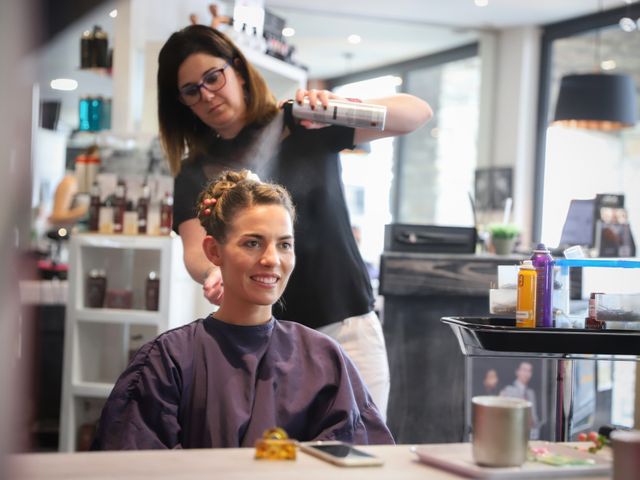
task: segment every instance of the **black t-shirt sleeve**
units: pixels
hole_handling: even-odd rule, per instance
[[[173,230],[178,234],[178,227],[183,222],[197,217],[196,203],[199,195],[207,184],[207,180],[199,165],[185,164],[174,180],[174,195],[173,218]]]
[[[325,151],[326,152],[336,153],[344,149],[350,149],[354,147],[354,141],[355,129],[350,127],[336,126],[332,126],[334,125],[319,129],[306,129],[300,125],[295,133],[299,138],[301,144],[305,144],[312,148],[317,152]]]

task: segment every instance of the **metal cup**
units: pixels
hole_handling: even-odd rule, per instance
[[[473,433],[472,442],[473,457],[475,462],[480,465],[494,467],[501,467],[520,466],[526,461],[531,422],[531,402],[523,399],[493,396],[478,396],[472,398],[472,429]]]
[[[611,434],[611,440],[613,452],[613,480],[632,480],[637,479],[640,471],[640,430],[624,431],[615,430]]]

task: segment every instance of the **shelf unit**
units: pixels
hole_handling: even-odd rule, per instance
[[[141,236],[79,234],[71,238],[70,253],[69,294],[67,299],[61,414],[60,451],[73,451],[77,449],[79,430],[86,424],[92,424],[98,420],[102,408],[116,380],[126,367],[131,357],[139,347],[162,332],[194,320],[196,315],[194,309],[197,286],[189,276],[183,264],[182,244],[179,238],[172,236]],[[105,269],[107,277],[107,288],[128,290],[132,292],[132,309],[86,308],[86,280],[91,269]],[[158,311],[145,310],[145,291],[146,279],[150,271],[157,272],[160,279]]]

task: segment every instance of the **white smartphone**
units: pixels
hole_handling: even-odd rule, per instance
[[[314,442],[303,442],[299,444],[301,450],[309,454],[339,466],[349,467],[370,466],[379,466],[383,464],[383,460],[380,458],[356,448],[349,444],[338,441],[316,441]]]

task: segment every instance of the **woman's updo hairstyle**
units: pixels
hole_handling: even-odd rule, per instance
[[[295,209],[290,196],[286,189],[280,185],[260,182],[257,176],[247,169],[238,171],[226,171],[222,173],[206,187],[199,197],[197,207],[199,221],[209,235],[213,236],[216,240],[223,243],[226,239],[227,230],[239,211],[258,205],[279,205],[286,209],[291,217],[292,221],[295,221]]]

